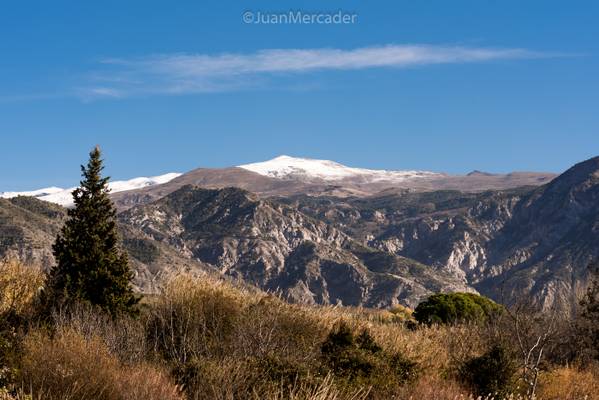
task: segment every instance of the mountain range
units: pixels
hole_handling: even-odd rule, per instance
[[[290,157],[283,155],[267,161],[227,168],[213,169],[200,168],[184,174],[178,173],[167,173],[159,176],[134,178],[126,181],[114,181],[109,184],[113,194],[122,193],[114,198],[125,208],[130,200],[136,203],[135,197],[153,199],[161,197],[169,191],[187,184],[193,184],[209,188],[238,187],[263,195],[307,193],[320,195],[324,193],[342,196],[361,196],[370,195],[389,188],[404,188],[420,190],[452,189],[466,191],[479,191],[489,189],[500,189],[528,185],[540,185],[554,178],[555,174],[547,173],[515,172],[507,174],[493,174],[475,171],[465,175],[452,175],[427,171],[377,170],[348,167],[332,161]],[[21,192],[0,192],[0,198],[9,198],[19,196],[32,196],[47,201],[65,206],[72,205],[71,194],[73,188],[48,187],[43,189]],[[163,185],[173,181],[169,186]]]
[[[211,271],[238,279],[280,294],[293,302],[385,307],[400,303],[412,306],[431,293],[441,291],[476,291],[506,303],[524,298],[545,309],[555,307],[569,311],[588,282],[588,265],[599,256],[599,157],[577,164],[563,174],[531,173],[491,174],[477,171],[461,176],[423,171],[384,171],[346,167],[333,161],[302,159],[282,156],[266,162],[219,169],[198,169],[182,174],[169,174],[146,180],[132,180],[133,189],[115,182],[112,197],[120,211],[118,217],[123,241],[137,273],[135,281],[140,290],[151,291],[160,277],[178,269]],[[47,266],[52,264],[51,244],[65,217],[65,208],[35,198],[4,194],[0,200],[0,256],[10,255]]]
[[[76,187],[66,188],[53,187],[54,186],[35,190],[19,192],[0,192],[0,198],[11,198],[19,196],[28,196],[37,198],[41,200],[69,207],[73,205],[72,196],[72,192]],[[109,183],[110,191],[114,193],[133,190],[166,183],[182,174],[178,173],[168,173],[159,176],[149,177],[141,177],[123,181],[113,181]]]

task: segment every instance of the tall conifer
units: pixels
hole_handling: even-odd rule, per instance
[[[56,264],[49,272],[48,281],[48,299],[53,306],[61,306],[76,303],[87,303],[98,306],[113,315],[135,312],[135,306],[139,300],[132,291],[131,282],[133,274],[129,267],[127,255],[118,247],[118,235],[116,225],[116,210],[109,196],[108,177],[102,177],[103,163],[99,146],[91,151],[87,166],[81,166],[83,178],[79,187],[73,191],[74,207],[68,211],[69,218],[58,235],[53,248]]]

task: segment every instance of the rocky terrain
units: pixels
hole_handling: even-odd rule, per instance
[[[22,196],[9,199],[0,199],[0,258],[16,258],[30,265],[48,268],[53,265],[52,245],[67,215],[67,210],[57,205],[31,197]],[[124,246],[130,255],[130,259],[136,272],[135,285],[138,289],[148,292],[155,290],[155,283],[164,275],[180,270],[197,271],[208,271],[209,267],[197,261],[184,257],[171,247],[153,240],[132,227],[121,225],[120,228]]]
[[[49,265],[53,262],[51,246],[66,217],[66,210],[60,206],[30,197],[17,197],[9,199],[0,199],[0,257],[15,257],[32,264]]]
[[[478,291],[499,301],[508,302],[527,299],[546,309],[555,306],[568,311],[587,284],[587,266],[599,256],[599,157],[580,163],[556,178],[535,176],[536,183],[549,183],[510,188],[514,182],[531,182],[530,176],[521,181],[503,175],[492,178],[510,183],[507,188],[488,190],[428,190],[403,187],[398,184],[370,195],[356,183],[342,185],[338,179],[302,178],[283,176],[273,177],[243,168],[192,171],[161,184],[113,194],[113,198],[120,208],[119,220],[124,244],[137,271],[136,284],[140,289],[151,291],[162,275],[181,269],[213,272],[243,280],[269,291],[275,291],[295,302],[385,307],[398,303],[413,305],[430,293],[440,291]],[[62,207],[27,197],[17,197],[0,200],[0,256],[15,256],[46,266],[52,265],[51,244],[67,213]],[[488,174],[477,172],[458,179],[488,179]],[[434,180],[448,177],[435,175]]]
[[[578,164],[548,184],[537,188],[533,187],[477,193],[467,193],[455,191],[441,191],[418,193],[407,191],[391,191],[367,198],[316,198],[308,196],[298,196],[281,199],[306,213],[338,227],[366,245],[391,253],[411,258],[430,266],[442,269],[462,279],[482,293],[504,302],[520,299],[531,299],[544,308],[556,307],[563,309],[575,304],[586,284],[588,275],[587,266],[599,257],[599,157]]]
[[[252,193],[236,188],[209,190],[186,186],[149,205],[135,207],[120,214],[121,224],[139,229],[156,241],[174,247],[179,253],[213,267],[223,274],[238,278],[270,291],[278,291],[291,301],[310,303],[355,305],[385,307],[400,303],[415,305],[423,297],[434,291],[469,290],[468,286],[451,275],[431,268],[409,259],[365,246],[334,227],[286,205],[261,199]]]

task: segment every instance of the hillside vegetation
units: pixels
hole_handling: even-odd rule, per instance
[[[599,377],[591,359],[584,359],[576,355],[575,336],[555,319],[529,318],[517,330],[510,315],[519,318],[521,310],[514,310],[489,322],[421,325],[413,320],[409,309],[376,310],[344,307],[293,305],[253,288],[236,285],[208,275],[196,277],[181,275],[171,278],[156,296],[144,298],[139,316],[114,318],[95,309],[76,305],[55,312],[47,319],[36,316],[37,295],[44,282],[43,274],[18,262],[3,262],[0,266],[0,366],[0,398],[11,399],[387,399],[448,399],[485,397],[483,390],[492,390],[495,397],[526,396],[527,384],[514,334],[518,333],[524,341],[536,339],[535,329],[556,332],[544,346],[546,352],[538,369],[537,399],[599,399]]]

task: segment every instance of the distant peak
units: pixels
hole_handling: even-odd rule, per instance
[[[64,206],[72,206],[72,192],[75,188],[68,188],[50,187],[37,190],[21,192],[0,192],[0,198],[10,198],[20,196],[29,196],[38,198],[38,199],[54,203]],[[138,189],[150,186],[166,183],[183,174],[179,173],[168,173],[162,175],[150,177],[140,177],[122,181],[113,181],[109,182],[109,186],[111,193],[115,193],[129,190]]]
[[[495,175],[495,174],[478,170],[474,170],[467,174],[467,176],[491,176]]]
[[[349,167],[333,161],[305,158],[293,157],[286,155],[281,155],[267,161],[241,165],[239,167],[268,177],[281,179],[320,180],[330,181],[334,180],[351,179],[359,179],[363,182],[385,181],[396,182],[414,178],[419,178],[431,176],[438,176],[438,174],[425,171],[400,171],[378,170]]]

